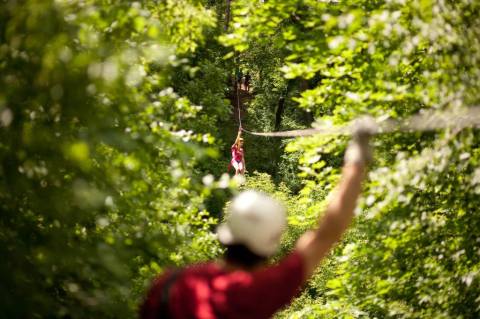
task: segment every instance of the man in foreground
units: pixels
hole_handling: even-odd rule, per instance
[[[285,211],[281,204],[266,195],[252,191],[243,192],[233,200],[224,224],[218,228],[218,239],[227,247],[223,260],[189,267],[182,270],[167,272],[155,280],[140,311],[141,318],[200,318],[204,319],[219,318],[269,318],[277,311],[289,303],[299,292],[302,286],[312,275],[323,259],[340,239],[350,224],[365,174],[366,167],[371,157],[369,139],[375,128],[371,121],[359,121],[353,129],[353,138],[346,152],[341,181],[325,212],[320,220],[317,228],[302,235],[296,244],[294,250],[276,264],[266,265],[267,258],[275,253],[286,225]]]

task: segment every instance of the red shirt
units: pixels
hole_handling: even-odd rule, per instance
[[[232,155],[232,159],[238,162],[241,162],[243,158],[244,154],[243,148],[238,147],[235,143],[233,146],[232,144],[231,151]]]
[[[228,272],[213,262],[194,266],[184,269],[170,288],[169,305],[172,317],[176,319],[191,318],[205,319],[222,318],[248,318],[252,319],[269,318],[280,309],[289,303],[300,290],[304,276],[302,256],[294,251],[277,264],[251,272],[240,270]],[[156,279],[153,284],[141,309],[141,315],[143,319],[158,318],[157,312],[160,305],[162,286],[168,276],[168,272]]]

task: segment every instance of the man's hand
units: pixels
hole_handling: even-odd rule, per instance
[[[378,127],[375,121],[370,117],[363,117],[354,121],[351,127],[352,139],[349,145],[345,154],[345,164],[361,164],[368,165],[372,160],[372,152],[371,147],[369,142],[372,135],[378,131]]]

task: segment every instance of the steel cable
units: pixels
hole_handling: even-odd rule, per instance
[[[472,108],[461,109],[454,111],[424,111],[403,120],[387,119],[375,119],[378,126],[377,134],[396,132],[430,131],[450,128],[458,130],[470,127],[473,128],[480,127],[480,107],[470,107]],[[247,130],[241,127],[240,109],[238,99],[238,89],[237,91],[237,104],[239,115],[239,120],[240,128],[245,132],[252,135],[268,137],[283,137],[287,138],[292,137],[309,136],[317,134],[322,134],[349,135],[353,121],[343,126],[329,126],[318,124],[312,128],[295,130],[272,132],[256,132]]]

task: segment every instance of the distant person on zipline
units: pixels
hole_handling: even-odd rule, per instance
[[[237,137],[234,143],[231,147],[231,154],[232,158],[229,166],[233,167],[235,170],[235,175],[240,175],[238,174],[244,175],[245,171],[245,163],[243,145],[243,138],[241,137],[242,131],[241,127],[238,132]],[[240,112],[240,110],[237,111]]]
[[[292,252],[274,264],[267,263],[268,258],[275,254],[286,226],[286,211],[280,203],[264,194],[253,191],[246,191],[237,196],[229,206],[225,222],[217,230],[219,240],[225,247],[225,253],[222,259],[177,270],[169,270],[155,280],[139,312],[142,319],[171,318],[177,319],[190,318],[212,319],[217,318],[246,318],[251,319],[270,318],[280,309],[286,306],[299,292],[351,223],[367,165],[371,158],[369,141],[375,127],[368,121],[358,121],[353,130],[353,138],[346,151],[341,180],[316,229],[307,232],[301,236]]]

